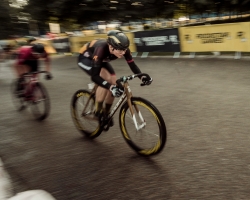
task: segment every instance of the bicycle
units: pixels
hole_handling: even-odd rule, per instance
[[[146,74],[142,73],[122,77],[116,81],[117,85],[121,88],[124,88],[124,92],[107,117],[101,117],[101,120],[97,120],[94,114],[95,108],[95,93],[98,86],[96,83],[92,90],[82,89],[75,92],[71,100],[71,116],[76,127],[81,133],[89,138],[93,139],[99,136],[104,131],[108,131],[109,129],[111,120],[118,109],[121,106],[119,114],[119,126],[124,139],[130,147],[140,155],[147,156],[155,155],[161,152],[165,145],[167,138],[167,132],[164,120],[161,114],[158,110],[152,103],[145,99],[140,97],[133,97],[128,81],[140,76],[149,76]],[[144,84],[140,85],[144,87]]]
[[[11,90],[12,98],[13,102],[16,107],[17,110],[20,111],[24,110],[29,104],[31,107],[32,112],[36,120],[40,120],[41,121],[45,119],[49,115],[50,107],[50,102],[48,93],[43,84],[39,82],[38,74],[44,73],[48,73],[45,71],[38,71],[34,72],[29,72],[22,75],[22,81],[23,82],[19,83],[21,81],[15,79],[11,85]],[[17,86],[18,88],[20,83],[23,90],[21,91],[17,91]]]

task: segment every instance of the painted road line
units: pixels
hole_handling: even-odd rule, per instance
[[[138,53],[139,52],[132,52],[132,57],[136,57]]]
[[[148,57],[149,52],[143,52],[141,56],[141,58],[145,58]]]

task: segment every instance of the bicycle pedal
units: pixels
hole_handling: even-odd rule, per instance
[[[15,94],[17,98],[21,98],[25,96],[24,91],[16,91]]]
[[[22,105],[19,110],[20,111],[22,111],[27,108],[26,107],[25,105]]]
[[[114,126],[114,122],[112,117],[108,123],[110,127],[113,127]]]
[[[107,132],[109,130],[110,126],[109,124],[105,123],[103,126],[103,131]]]
[[[35,101],[31,99],[31,103],[35,105],[36,104],[38,104],[38,101]]]

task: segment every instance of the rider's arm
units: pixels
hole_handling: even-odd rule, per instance
[[[135,63],[132,57],[131,53],[129,49],[127,49],[126,54],[125,52],[124,56],[131,70],[134,74],[138,74],[142,72],[141,71],[137,65]],[[139,78],[141,78],[140,76]]]
[[[124,55],[125,59],[127,60],[128,64],[133,72],[136,74],[141,73],[140,69],[138,67],[133,60],[132,56],[129,49],[128,49]],[[151,84],[153,80],[149,75],[145,76],[143,75],[139,75],[138,78],[141,79],[141,80],[144,86],[145,85],[149,85]]]
[[[50,72],[51,68],[50,63],[50,59],[48,54],[46,52],[44,58],[46,59],[44,60],[45,64],[45,70],[48,72]]]
[[[50,66],[50,62],[49,61],[45,61],[45,70],[48,72],[50,72],[51,68]]]

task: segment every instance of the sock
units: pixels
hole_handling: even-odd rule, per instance
[[[112,104],[107,104],[106,102],[105,106],[105,110],[104,110],[107,115],[109,113],[112,106]]]
[[[95,105],[96,110],[95,108],[96,112],[101,112],[102,111],[103,103],[104,102],[96,102]]]

